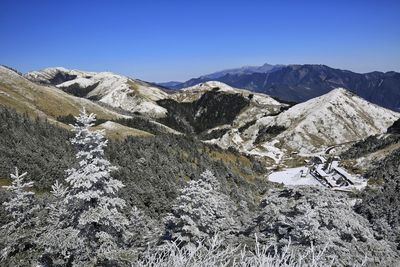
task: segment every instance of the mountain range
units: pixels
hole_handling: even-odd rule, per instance
[[[121,136],[134,135],[149,136],[162,133],[182,134],[196,136],[204,142],[217,145],[223,148],[233,148],[245,154],[260,157],[274,164],[282,164],[292,157],[292,153],[297,153],[299,158],[322,151],[331,146],[362,140],[370,135],[385,133],[388,127],[400,118],[400,114],[371,103],[351,92],[339,87],[299,104],[294,105],[279,101],[266,94],[237,88],[218,81],[208,81],[172,92],[151,83],[108,72],[91,72],[61,68],[49,68],[39,71],[30,72],[23,75],[4,67],[0,67],[0,103],[35,116],[45,116],[50,120],[66,127],[81,106],[86,106],[89,111],[96,113],[104,124],[97,126],[108,131],[111,136]],[[281,66],[262,66],[271,69],[271,74],[286,68]]]
[[[220,81],[234,87],[247,89],[256,92],[261,92],[285,101],[298,102],[303,102],[315,97],[321,96],[338,87],[345,88],[370,102],[396,111],[400,111],[400,73],[392,71],[387,73],[377,71],[363,74],[357,73],[351,71],[332,68],[325,65],[314,65],[310,64],[302,65],[269,65],[267,64],[260,67],[241,68],[217,72],[213,74],[200,76],[199,78],[194,78],[182,83],[173,85],[169,88],[177,89],[184,88],[208,81],[213,80]]]

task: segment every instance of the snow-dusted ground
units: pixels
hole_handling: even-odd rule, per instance
[[[300,167],[296,168],[292,168],[270,174],[268,177],[269,180],[273,182],[282,183],[286,185],[309,185],[322,186],[321,183],[316,180],[312,175],[308,173],[305,177],[301,177],[301,171],[306,172],[307,172],[308,167]]]
[[[350,191],[354,189],[360,190],[367,186],[367,180],[361,177],[352,175],[347,172],[344,168],[338,167],[339,163],[337,161],[333,161],[329,170],[323,170],[323,164],[314,165],[316,171],[324,178],[317,180],[315,176],[310,172],[309,167],[305,166],[294,168],[289,168],[282,171],[274,172],[269,175],[268,179],[273,182],[280,183],[291,186],[296,185],[302,185],[325,186],[335,190]],[[337,171],[346,176],[348,180],[354,184],[343,185],[337,184],[336,181],[344,180],[342,177]],[[328,186],[328,183],[331,184],[332,187]]]

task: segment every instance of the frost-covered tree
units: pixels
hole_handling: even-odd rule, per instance
[[[10,186],[2,186],[11,193],[11,197],[9,201],[3,203],[5,210],[9,213],[13,220],[1,228],[1,237],[4,247],[1,252],[1,258],[3,259],[7,258],[10,254],[14,254],[26,250],[34,244],[34,228],[37,223],[34,213],[38,208],[34,203],[34,193],[28,190],[33,187],[33,182],[25,182],[24,179],[27,173],[20,174],[17,168],[15,168],[15,174],[11,174],[12,182]]]
[[[53,244],[47,242],[50,255],[55,252],[50,248],[56,249],[54,242],[60,242],[59,247],[62,251],[56,251],[58,255],[62,255],[68,262],[78,266],[90,266],[108,264],[117,265],[118,260],[124,257],[125,241],[129,237],[127,227],[129,222],[120,210],[125,207],[125,201],[115,196],[119,189],[124,186],[121,182],[111,177],[111,171],[115,169],[104,156],[104,148],[108,145],[102,131],[93,131],[89,129],[95,121],[95,115],[82,110],[81,114],[77,118],[77,123],[72,126],[76,136],[70,141],[77,149],[76,157],[78,162],[77,167],[67,170],[67,179],[68,189],[62,189],[58,183],[53,186],[53,195],[63,201],[50,207],[50,216],[54,218],[54,237]]]
[[[209,239],[218,233],[224,238],[228,238],[229,234],[237,231],[238,226],[232,217],[235,212],[234,208],[235,206],[229,198],[229,197],[219,191],[220,185],[218,181],[211,171],[208,170],[201,174],[200,179],[190,181],[187,187],[181,189],[180,195],[173,206],[172,213],[165,218],[166,236],[167,239],[178,240],[182,245],[189,244],[195,244],[199,241]]]

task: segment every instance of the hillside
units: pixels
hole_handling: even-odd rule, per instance
[[[107,156],[118,169],[113,175],[123,182],[126,186],[121,194],[127,199],[130,206],[135,205],[142,208],[154,217],[159,217],[169,210],[172,201],[177,195],[178,189],[205,170],[210,168],[219,176],[223,191],[232,194],[238,203],[242,200],[248,203],[249,207],[255,208],[257,195],[268,186],[268,182],[262,179],[262,170],[256,166],[260,163],[237,153],[226,151],[214,146],[206,145],[195,139],[181,135],[167,134],[157,135],[151,138],[145,133],[138,131],[134,137],[111,139],[106,150]],[[0,106],[0,159],[2,163],[0,167],[0,178],[9,177],[15,166],[29,173],[29,179],[35,182],[35,190],[44,193],[49,191],[52,184],[57,180],[65,179],[65,170],[76,163],[75,154],[75,149],[69,142],[73,132],[55,126],[41,119],[33,120],[14,111]],[[121,125],[107,122],[96,127],[107,130]],[[9,179],[1,180],[9,183]]]
[[[101,106],[89,100],[80,98],[66,93],[60,90],[56,90],[51,87],[39,85],[28,80],[19,74],[12,70],[2,66],[0,66],[0,104],[14,109],[21,113],[26,113],[33,117],[41,116],[55,122],[57,117],[69,114],[78,114],[80,109],[84,107],[90,112],[94,112],[100,117],[106,119],[113,119],[127,117],[118,113]]]
[[[104,130],[106,135],[110,138],[117,139],[122,139],[122,140],[128,137],[128,136],[143,137],[153,137],[154,135],[145,131],[125,126],[115,122],[109,121],[107,121],[93,128],[100,130]]]
[[[353,164],[354,170],[362,173],[369,178],[368,182],[369,186],[361,194],[362,200],[356,205],[356,211],[368,219],[373,227],[379,234],[383,238],[397,242],[397,249],[400,249],[400,218],[398,210],[400,203],[400,196],[397,191],[400,185],[400,134],[396,132],[386,134],[371,136],[354,144],[347,150],[342,153],[341,157]]]

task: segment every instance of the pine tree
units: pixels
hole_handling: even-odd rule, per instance
[[[58,241],[63,242],[60,246],[65,251],[57,251],[58,255],[62,255],[68,262],[78,266],[89,266],[107,264],[117,265],[117,260],[123,256],[125,240],[129,237],[127,226],[129,222],[121,212],[125,205],[124,200],[116,197],[116,193],[124,186],[121,182],[112,178],[110,172],[115,169],[104,156],[104,149],[107,145],[103,131],[91,131],[90,127],[94,125],[95,119],[95,114],[88,114],[83,110],[77,118],[77,123],[72,126],[76,136],[70,140],[77,149],[76,157],[78,162],[77,166],[66,171],[68,175],[66,179],[68,190],[64,190],[57,183],[53,187],[53,196],[62,198],[63,202],[50,207],[50,216],[54,218],[55,227],[54,232]],[[60,239],[65,238],[65,243]],[[57,249],[51,245],[50,248]]]
[[[33,213],[39,208],[34,205],[34,193],[28,190],[33,187],[33,182],[25,182],[24,179],[27,173],[19,174],[18,168],[15,168],[15,174],[11,174],[12,184],[9,186],[4,186],[2,187],[10,191],[11,195],[11,199],[3,204],[5,208],[9,213],[13,219],[11,222],[3,226],[1,230],[1,237],[5,246],[1,253],[1,258],[6,259],[10,253],[15,253],[23,251],[30,247],[34,244],[34,226],[38,223]]]
[[[229,197],[219,191],[220,186],[218,181],[211,171],[207,170],[201,174],[200,179],[190,181],[187,187],[183,188],[172,209],[172,213],[167,216],[165,220],[166,224],[166,238],[179,241],[182,245],[191,244],[195,244],[200,241],[205,240],[210,240],[217,232],[221,238],[226,238],[230,232],[234,232],[238,229],[235,220],[231,217],[234,213],[234,205]]]

